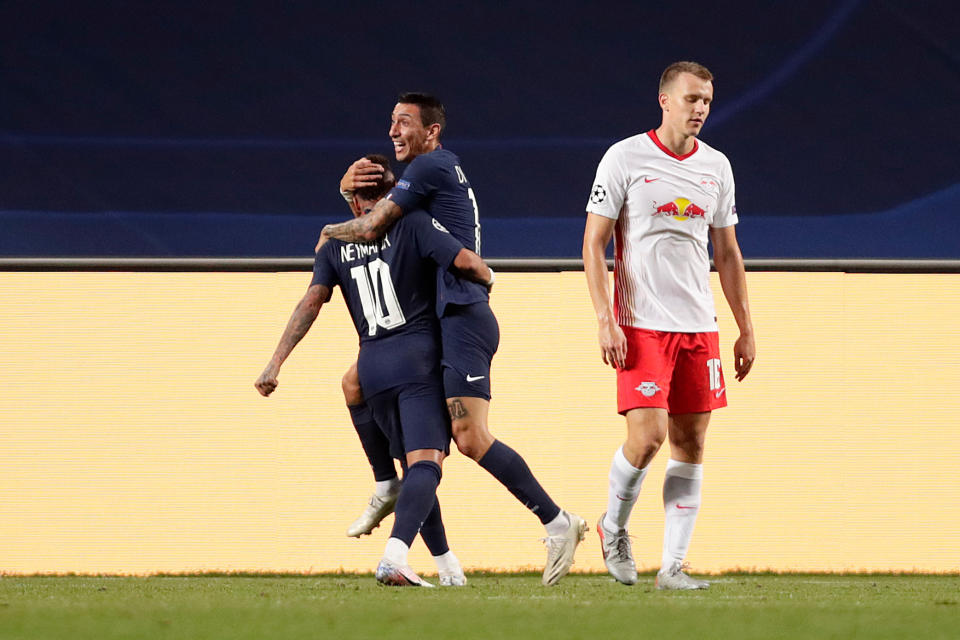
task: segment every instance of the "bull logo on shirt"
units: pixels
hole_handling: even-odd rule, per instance
[[[655,209],[652,216],[670,216],[679,221],[685,221],[691,218],[699,218],[704,219],[707,211],[686,198],[681,197],[661,205],[654,201],[653,205]]]

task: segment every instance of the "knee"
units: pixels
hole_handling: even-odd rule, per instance
[[[452,421],[452,435],[458,449],[462,454],[474,460],[479,460],[486,453],[493,441],[492,437],[482,424],[469,420],[462,419]]]
[[[660,449],[665,439],[665,434],[657,432],[652,433],[634,434],[629,434],[627,441],[624,447],[624,455],[631,464],[639,468],[645,467],[650,462]]]
[[[362,390],[360,386],[359,381],[355,374],[355,369],[351,369],[342,377],[341,386],[345,401],[348,406],[353,406],[364,402],[364,398]]]

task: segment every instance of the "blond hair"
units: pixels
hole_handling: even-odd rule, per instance
[[[698,63],[690,61],[679,61],[671,64],[662,73],[659,86],[659,92],[663,93],[666,87],[676,79],[676,77],[682,73],[690,73],[701,79],[709,81],[713,81],[713,74],[704,66]]]

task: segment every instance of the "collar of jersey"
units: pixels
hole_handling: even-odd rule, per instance
[[[659,148],[666,154],[671,157],[681,161],[691,156],[697,152],[699,146],[696,138],[694,141],[694,145],[691,151],[683,155],[678,155],[666,147],[659,139],[654,129],[651,129],[647,134],[655,144]]]

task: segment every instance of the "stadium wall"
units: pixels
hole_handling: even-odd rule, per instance
[[[356,339],[339,295],[329,305],[283,369],[277,393],[265,400],[252,387],[308,282],[305,273],[156,273],[0,272],[0,330],[6,387],[0,401],[0,547],[4,550],[0,573],[133,573],[207,571],[371,571],[379,558],[392,520],[363,540],[347,539],[343,531],[369,497],[371,478],[339,394],[339,377],[356,355]],[[714,572],[739,568],[817,571],[958,571],[960,504],[953,477],[959,455],[953,392],[960,384],[959,349],[960,274],[748,273],[759,350],[757,365],[744,383],[734,382],[730,357],[736,330],[722,297],[716,294],[730,407],[715,414],[707,449],[704,503],[689,557],[695,570]],[[598,360],[595,323],[581,273],[500,273],[492,301],[503,335],[493,372],[492,430],[520,452],[560,504],[594,522],[605,506],[608,464],[625,431],[614,407],[614,375]],[[504,489],[477,466],[456,453],[446,462],[440,494],[452,547],[467,568],[519,569],[543,566],[542,528]],[[659,563],[662,529],[660,487],[667,451],[655,460],[630,526],[639,567],[649,570]],[[577,555],[576,571],[603,571],[598,540],[592,530]],[[419,570],[434,568],[422,545],[417,544],[411,561]]]
[[[700,60],[715,73],[715,101],[700,140],[727,154],[735,175],[743,254],[757,258],[960,259],[960,181],[956,158],[960,129],[951,125],[960,96],[960,4],[953,0],[809,0],[798,2],[688,0],[684,2],[517,0],[502,4],[418,0],[418,16],[398,16],[393,3],[298,3],[167,0],[160,2],[6,0],[0,7],[0,256],[311,256],[319,228],[349,215],[335,185],[349,163],[367,152],[394,153],[386,131],[398,92],[428,90],[444,99],[449,117],[443,145],[459,155],[479,202],[485,257],[578,257],[585,209],[599,160],[612,143],[660,124],[657,84],[664,66],[675,60]],[[710,29],[677,34],[692,18]],[[936,87],[936,99],[918,96],[917,87]]]

